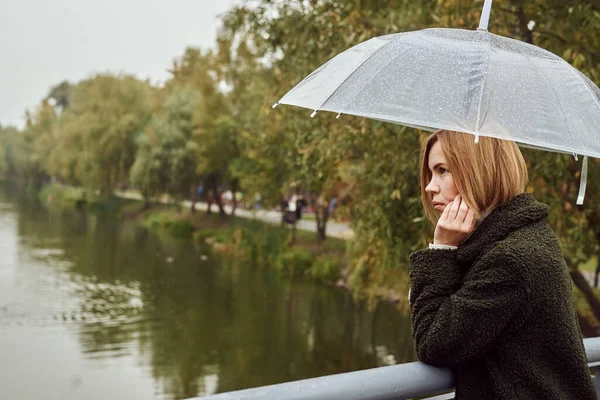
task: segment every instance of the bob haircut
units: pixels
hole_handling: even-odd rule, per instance
[[[439,141],[458,192],[478,219],[483,215],[498,206],[503,205],[520,193],[524,192],[528,181],[528,175],[526,163],[518,147],[515,142],[488,137],[480,137],[479,143],[475,143],[473,135],[465,133],[446,130],[439,130],[432,133],[422,145],[420,161],[421,166],[420,177],[422,202],[428,218],[435,223],[438,218],[435,213],[432,203],[432,195],[424,191],[433,176],[428,165],[429,154],[433,145]]]

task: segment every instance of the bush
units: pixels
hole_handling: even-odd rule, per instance
[[[194,232],[195,228],[190,222],[184,219],[176,219],[171,222],[169,228],[170,232],[174,237],[179,238],[187,238],[191,237]]]
[[[311,268],[310,272],[312,277],[325,282],[336,281],[340,278],[341,272],[341,264],[339,259],[330,257],[319,257],[314,263]]]
[[[188,220],[180,218],[176,218],[164,213],[152,213],[147,215],[144,221],[144,226],[151,230],[163,229],[168,230],[171,235],[177,238],[193,237],[192,236],[196,228]]]
[[[160,213],[150,213],[145,217],[144,222],[145,227],[151,230],[155,230],[161,228],[168,228],[172,221],[169,217],[164,214]]]
[[[204,244],[206,243],[206,239],[210,238],[214,236],[214,231],[209,229],[203,229],[195,232],[192,234],[193,241],[199,244]]]
[[[57,184],[49,184],[42,188],[39,194],[41,200],[45,203],[49,205],[67,208],[75,208],[77,201],[85,197],[85,192],[83,188],[77,188],[65,185]]]
[[[99,213],[115,214],[119,212],[121,208],[123,201],[118,197],[112,195],[105,198],[99,198],[95,196],[87,196],[88,200],[84,204],[88,210]]]
[[[229,231],[229,241],[236,256],[239,256],[244,258],[254,265],[261,266],[272,265],[276,264],[282,250],[284,248],[287,235],[285,230],[254,221],[243,221],[240,226],[236,227]]]
[[[291,248],[285,250],[280,253],[275,265],[278,270],[282,272],[287,273],[291,276],[302,276],[309,272],[314,262],[314,255],[308,250],[300,248]]]

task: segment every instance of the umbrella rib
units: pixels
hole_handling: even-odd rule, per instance
[[[393,38],[395,39],[389,41],[374,52],[368,57],[347,76],[338,86],[323,102],[319,107],[317,110],[320,110],[331,98],[340,88],[342,86],[355,74],[358,69],[359,69],[373,57],[380,52],[383,48],[387,47],[390,43],[396,40],[396,38]],[[408,32],[409,34],[412,32]]]
[[[561,101],[554,87],[550,81],[548,85],[550,88],[550,90],[554,96],[556,102],[560,108],[563,121],[568,132],[571,139],[573,137],[573,133],[568,122],[566,118],[564,109]],[[543,81],[543,78],[536,64],[529,58],[525,58],[531,66],[533,71],[535,71],[538,76],[539,82]]]
[[[480,95],[477,113],[477,117],[475,129],[476,141],[478,141],[478,136],[480,127],[481,117],[481,112],[483,100],[484,89],[486,85],[487,81],[487,77],[489,69],[489,62],[491,55],[492,50],[489,35],[486,35],[488,50],[486,59],[485,63],[483,80],[480,91]]]

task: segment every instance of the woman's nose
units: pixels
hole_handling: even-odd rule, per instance
[[[429,193],[439,193],[439,185],[435,184],[433,180],[431,180],[427,186],[426,185],[425,191]]]

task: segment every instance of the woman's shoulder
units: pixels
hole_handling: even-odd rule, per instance
[[[525,226],[512,232],[502,239],[497,241],[492,247],[485,252],[488,260],[495,260],[497,263],[515,265],[519,266],[520,268],[533,265],[537,265],[541,262],[548,262],[551,260],[557,260],[562,261],[562,254],[557,236],[545,220]]]

